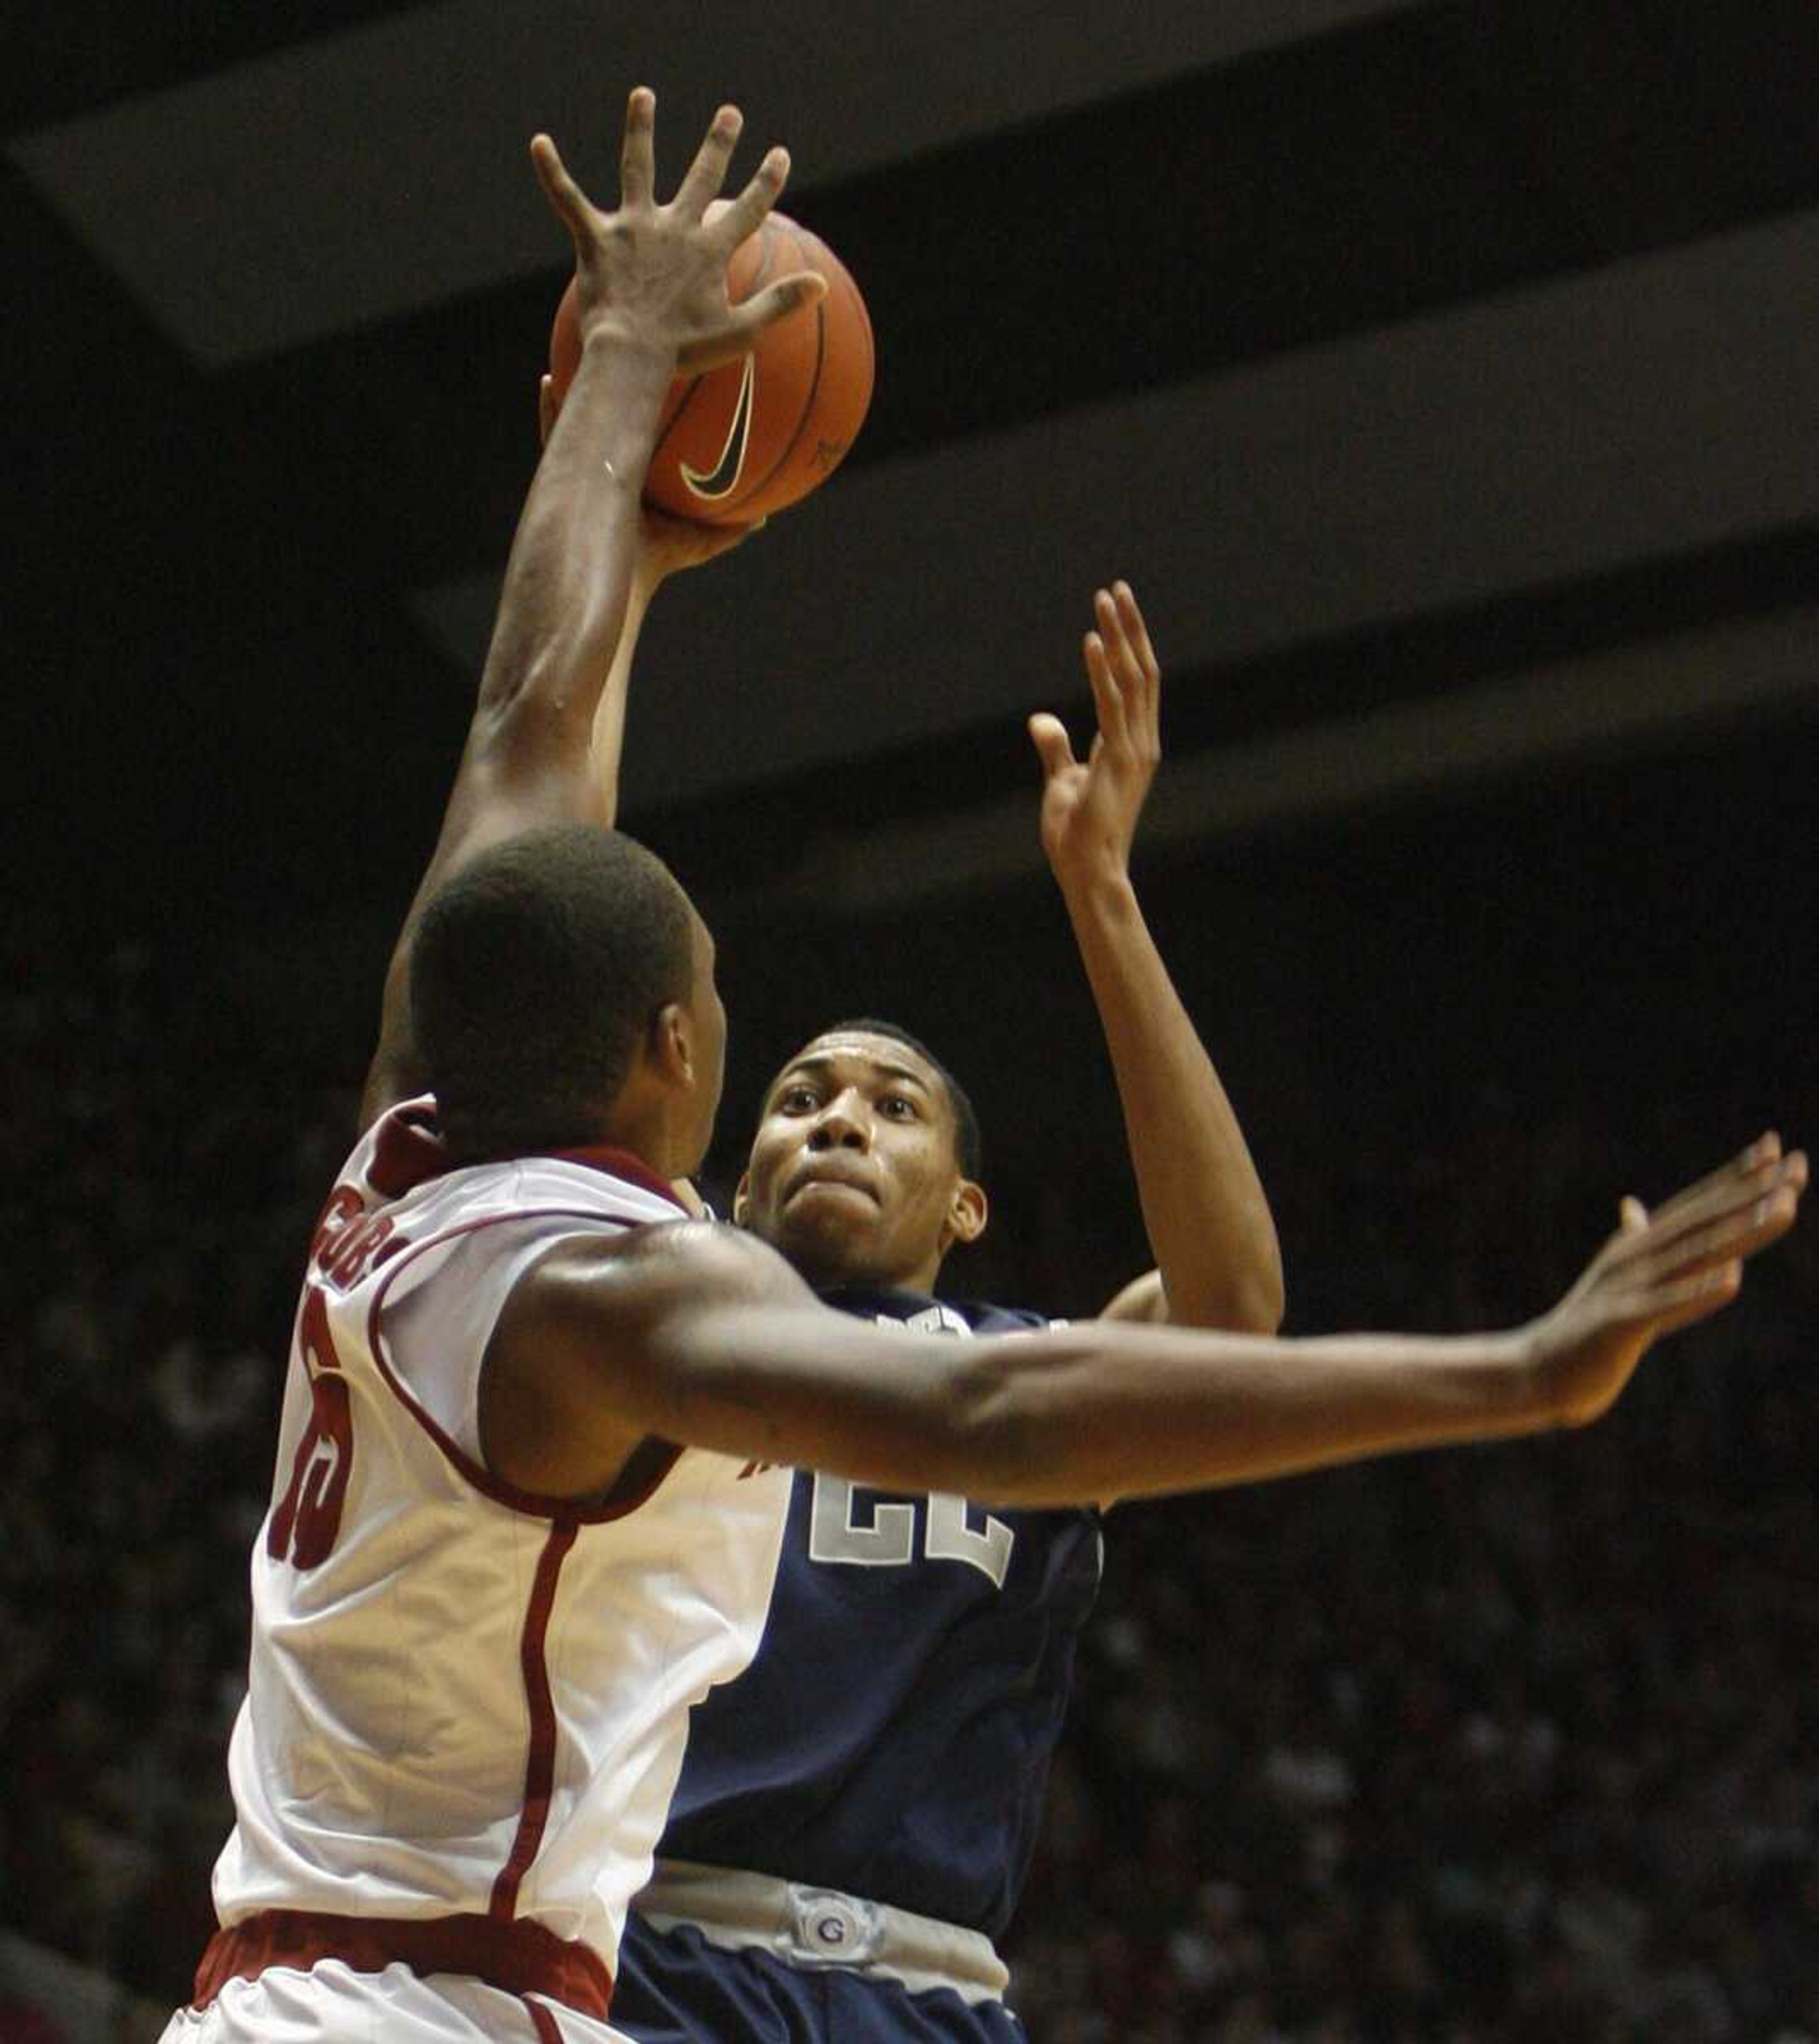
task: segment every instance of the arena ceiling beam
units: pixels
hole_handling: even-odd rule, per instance
[[[795,144],[802,190],[1409,6],[1412,0],[1148,0],[1106,33],[1103,0],[1050,0],[986,7],[964,0],[801,0],[786,8],[610,10],[594,0],[451,0],[383,17],[23,136],[12,152],[40,190],[193,360],[213,368],[240,363],[550,268],[550,226],[529,174],[514,177],[530,133],[548,126],[580,170],[594,173],[616,132],[622,90],[642,81],[659,90],[661,155],[676,175],[719,97],[735,90],[759,134]]]

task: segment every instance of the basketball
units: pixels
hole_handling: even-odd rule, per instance
[[[707,524],[744,524],[795,504],[827,480],[845,455],[867,415],[873,387],[873,341],[867,307],[849,272],[824,242],[788,217],[772,211],[756,232],[735,251],[728,267],[728,294],[735,303],[776,278],[803,269],[813,269],[828,280],[827,294],[812,308],[793,311],[760,334],[751,352],[702,374],[678,376],[667,396],[644,493],[647,501],[671,514]],[[581,349],[573,279],[559,305],[550,340],[550,373],[559,402],[579,367]]]

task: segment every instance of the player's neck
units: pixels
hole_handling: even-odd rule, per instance
[[[634,1074],[601,1118],[594,1144],[629,1152],[663,1180],[690,1178],[701,1163],[694,1132],[692,1106],[671,1088],[641,1082],[641,1075]]]

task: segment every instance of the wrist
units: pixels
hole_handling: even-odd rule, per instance
[[[1052,866],[1056,882],[1070,910],[1077,914],[1090,914],[1110,919],[1135,915],[1137,907],[1136,892],[1124,859],[1108,855],[1065,865],[1057,863]]]
[[[1548,1313],[1506,1333],[1494,1336],[1500,1371],[1507,1383],[1511,1416],[1527,1431],[1545,1431],[1566,1424],[1556,1396],[1549,1360],[1556,1348],[1552,1315]]]
[[[661,377],[665,388],[675,375],[679,359],[679,345],[674,339],[667,340],[609,311],[590,323],[583,335],[582,358],[583,363],[605,355],[632,366],[643,366],[652,375]]]
[[[677,356],[674,346],[657,344],[603,323],[593,328],[584,343],[581,361],[563,405],[563,417],[576,409],[590,413],[598,423],[636,421],[639,429],[653,436],[663,402],[675,377]]]

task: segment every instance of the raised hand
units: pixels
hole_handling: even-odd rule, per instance
[[[603,328],[628,344],[674,352],[678,367],[696,371],[740,355],[763,327],[823,294],[825,282],[806,271],[776,280],[735,305],[728,300],[725,272],[733,251],[756,229],[783,189],[790,166],[786,150],[771,148],[751,180],[729,204],[710,209],[721,188],[743,123],[737,107],[721,107],[673,199],[660,205],[654,198],[654,94],[640,86],[629,96],[621,162],[621,204],[617,212],[601,212],[573,181],[550,136],[540,133],[531,144],[533,165],[552,209],[571,233],[576,254],[578,309],[583,339]]]
[[[1632,1197],[1622,1202],[1621,1224],[1563,1300],[1529,1330],[1544,1397],[1562,1424],[1580,1425],[1599,1416],[1617,1397],[1644,1352],[1660,1336],[1712,1315],[1733,1298],[1740,1285],[1742,1262],[1785,1234],[1792,1225],[1807,1177],[1807,1158],[1798,1151],[1783,1156],[1779,1138],[1771,1132],[1723,1167],[1649,1212]]]
[[[1086,634],[1082,648],[1098,724],[1086,761],[1078,761],[1060,720],[1045,712],[1032,716],[1027,725],[1045,776],[1040,825],[1044,851],[1061,886],[1125,873],[1137,820],[1159,760],[1159,670],[1139,607],[1129,584],[1121,581],[1094,597],[1097,629]]]

